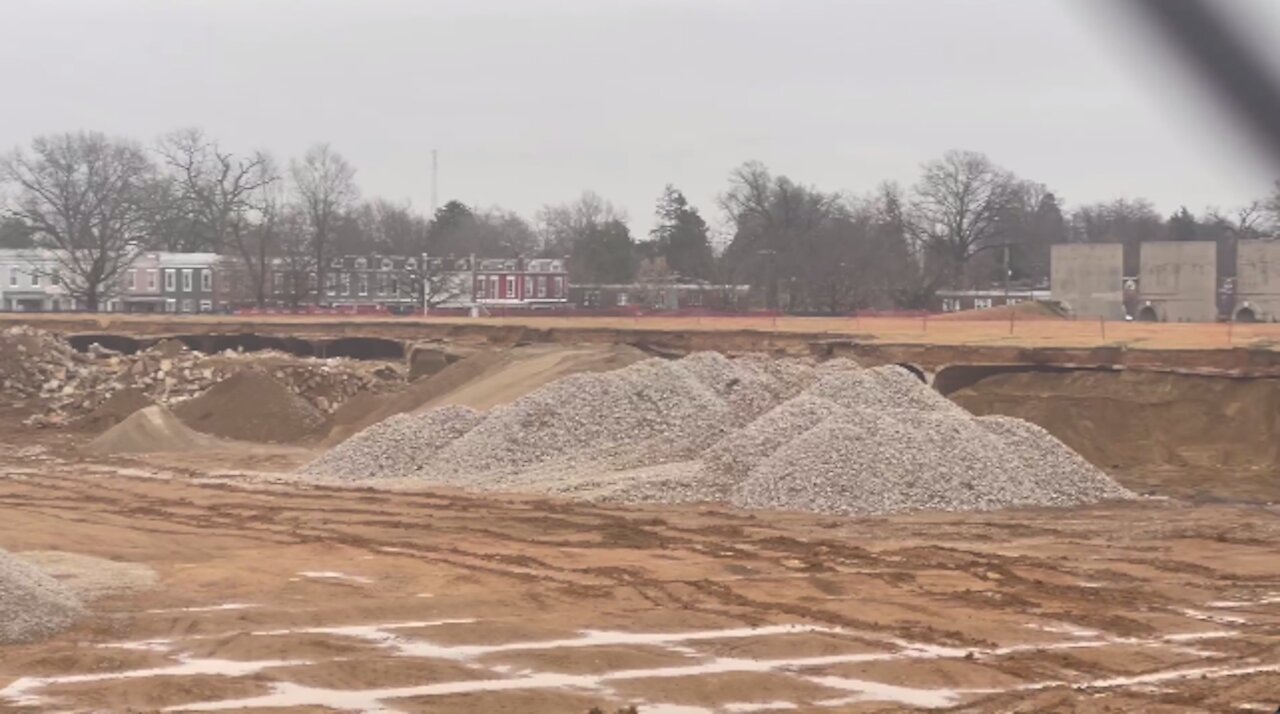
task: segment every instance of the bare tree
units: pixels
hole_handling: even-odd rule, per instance
[[[207,237],[210,248],[220,251],[230,248],[236,252],[258,307],[264,305],[270,246],[276,234],[272,226],[258,226],[258,222],[273,219],[262,203],[276,199],[276,194],[268,189],[279,180],[279,173],[270,157],[261,151],[241,157],[220,148],[217,142],[209,139],[198,128],[178,130],[160,140],[158,150],[170,172],[172,182],[195,221],[197,229]]]
[[[1009,172],[996,166],[983,154],[965,151],[949,151],[941,159],[924,164],[922,176],[914,188],[910,208],[910,229],[926,251],[926,258],[938,261],[939,268],[954,285],[960,282],[966,264],[978,252],[993,247],[1001,241],[1004,221],[1020,197],[1018,180]]]
[[[733,226],[734,236],[724,256],[731,273],[745,275],[755,285],[764,286],[766,307],[773,309],[780,306],[779,294],[782,284],[788,285],[788,301],[794,306],[797,302],[805,267],[821,228],[833,218],[844,215],[847,207],[841,196],[822,192],[813,187],[796,183],[784,176],[774,177],[762,163],[750,162],[734,170],[730,177],[731,188],[720,197],[720,204]]]
[[[322,287],[326,285],[328,252],[337,222],[357,197],[358,192],[354,181],[355,169],[325,142],[309,148],[301,161],[291,162],[291,172],[298,201],[310,227],[309,243],[318,285]],[[317,289],[315,293],[317,304],[323,299],[324,289]]]
[[[592,191],[585,191],[577,200],[565,204],[544,206],[537,214],[536,221],[543,254],[549,257],[562,257],[571,254],[576,244],[606,224],[617,223],[625,224],[627,220],[626,213]]]
[[[68,295],[82,303],[87,310],[96,310],[119,289],[121,275],[139,251],[147,216],[146,187],[155,170],[138,144],[109,138],[99,133],[78,133],[38,137],[32,142],[30,155],[18,149],[0,160],[0,178],[15,185],[18,193],[9,213],[30,227],[38,247],[49,249],[58,267],[58,276]]]

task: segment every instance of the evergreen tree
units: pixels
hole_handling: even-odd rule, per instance
[[[652,241],[649,258],[662,256],[671,270],[683,279],[708,279],[712,276],[713,256],[706,223],[681,192],[672,185],[667,185],[656,209],[658,225],[651,233]]]

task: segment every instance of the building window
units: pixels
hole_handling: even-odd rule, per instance
[[[564,297],[564,279],[562,276],[558,276],[553,279],[553,288],[552,297],[557,298]]]
[[[341,273],[341,294],[348,297],[351,293],[351,273]]]
[[[336,257],[331,260],[330,266],[333,268],[341,268],[343,263],[341,257]]]
[[[364,258],[359,258],[355,260],[355,268],[358,270],[365,270],[367,267],[367,260]]]
[[[31,287],[40,287],[40,275],[37,271],[33,270],[29,275]]]
[[[388,271],[392,270],[393,266],[393,261],[389,258],[383,258],[381,261],[381,269],[384,271]]]
[[[193,269],[182,269],[182,292],[193,292]]]
[[[1007,300],[1007,305],[1014,305],[1019,304],[1023,300],[1020,298],[1012,297]]]
[[[175,271],[170,269],[164,270],[164,289],[168,292],[172,292],[176,290],[176,278]]]
[[[126,275],[124,283],[126,289],[131,291],[137,289],[136,276],[136,271],[132,269],[126,271]]]
[[[507,298],[516,298],[516,289],[517,285],[515,276],[507,276],[505,281],[506,295]]]
[[[51,285],[56,286],[60,286],[62,282],[60,273],[55,269],[51,274]]]
[[[488,281],[488,286],[487,297],[496,299],[499,295],[498,286],[498,276],[489,276]]]
[[[157,272],[154,268],[147,270],[147,290],[151,291],[155,291],[157,287]]]
[[[280,295],[283,291],[284,279],[284,273],[276,272],[273,276],[273,292]]]
[[[482,277],[476,277],[475,293],[476,297],[481,298],[485,297],[485,279]]]
[[[369,291],[369,283],[367,274],[359,274],[358,290],[358,294],[362,296],[367,296]]]
[[[9,287],[17,287],[19,283],[19,271],[15,268],[10,268],[9,275]]]
[[[387,296],[388,291],[389,276],[385,273],[379,273],[376,278],[377,284],[377,294],[380,296]]]
[[[524,278],[523,297],[527,299],[534,297],[534,280],[533,276],[527,275]]]
[[[627,306],[629,301],[629,295],[625,292],[619,292],[616,297],[616,302],[617,306]]]
[[[201,287],[202,291],[209,292],[213,291],[213,274],[211,269],[203,269],[201,273]]]
[[[208,313],[212,312],[213,308],[212,301],[208,300],[201,300],[199,304],[201,314],[202,313]]]
[[[405,263],[405,269],[411,271],[416,270],[417,266],[417,261],[413,258],[409,258]]]
[[[536,278],[537,292],[537,297],[544,298],[547,296],[547,276],[539,276]]]
[[[975,309],[986,309],[992,307],[992,300],[989,298],[975,298],[974,303]]]
[[[325,275],[325,281],[326,285],[325,289],[326,295],[331,296],[336,295],[338,280],[338,274],[330,273]]]
[[[181,311],[184,313],[189,313],[194,312],[195,308],[195,300],[188,298],[181,301]]]

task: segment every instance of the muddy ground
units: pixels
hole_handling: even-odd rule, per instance
[[[716,507],[617,508],[515,496],[349,491],[270,483],[242,474],[286,469],[306,456],[289,451],[94,461],[74,453],[76,434],[30,431],[0,413],[1,547],[13,550],[62,550],[145,564],[159,572],[158,589],[97,601],[93,617],[53,641],[0,651],[0,710],[237,711],[578,712],[635,704],[649,712],[884,712],[930,708],[988,712],[1271,712],[1280,704],[1280,508],[1256,503],[1212,504],[1165,500],[1073,510],[854,519],[738,512]]]

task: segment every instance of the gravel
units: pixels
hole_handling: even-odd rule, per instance
[[[71,589],[33,565],[5,551],[0,550],[0,644],[13,644],[37,641],[48,637],[68,627],[83,614],[82,604]]]
[[[484,417],[482,413],[464,406],[446,406],[419,413],[398,414],[371,426],[341,443],[302,469],[302,473],[320,479],[340,480],[391,479],[408,476],[443,447],[462,436]]]
[[[1133,496],[1042,429],[1013,418],[972,416],[896,365],[864,370],[846,359],[821,363],[756,356],[732,359],[716,353],[699,353],[674,361],[650,359],[613,372],[571,375],[484,415],[436,410],[405,420],[383,422],[355,436],[303,470],[308,475],[349,479],[394,478],[410,483],[567,495],[596,500],[635,502],[725,501],[744,508],[796,510],[838,514],[871,514],[919,510],[970,511],[1019,506],[1065,506]]]
[[[60,551],[24,551],[17,556],[23,560],[37,567],[44,573],[54,578],[82,600],[89,601],[108,596],[147,590],[155,586],[158,578],[155,570],[143,564],[117,561],[76,553]]]

